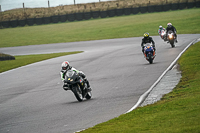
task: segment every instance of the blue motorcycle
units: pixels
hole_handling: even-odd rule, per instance
[[[144,55],[147,61],[151,64],[152,64],[154,59],[156,55],[155,51],[154,50],[152,45],[150,44],[152,43],[147,43],[146,45],[145,43],[144,51]]]

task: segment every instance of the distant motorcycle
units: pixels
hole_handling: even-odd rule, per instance
[[[69,89],[73,92],[76,98],[79,102],[83,101],[84,98],[89,99],[91,99],[92,95],[91,91],[88,91],[88,87],[86,81],[74,71],[73,70],[69,70],[68,72],[67,70],[65,81],[64,79],[64,84],[67,84]]]
[[[160,37],[165,41],[167,41],[166,32],[166,30],[162,30],[160,34]]]
[[[144,49],[144,55],[147,61],[151,64],[152,64],[154,59],[156,55],[156,54],[151,43],[146,43]]]
[[[175,47],[175,43],[174,45],[175,41],[175,39],[176,39],[173,31],[170,30],[169,32],[168,30],[168,34],[167,39],[171,45],[172,48]]]

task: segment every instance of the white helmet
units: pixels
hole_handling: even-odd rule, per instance
[[[63,71],[67,71],[67,70],[71,69],[71,68],[68,61],[64,61],[61,65]]]
[[[168,23],[167,26],[170,27],[173,25],[170,23]]]
[[[159,28],[160,29],[164,28],[160,25]]]

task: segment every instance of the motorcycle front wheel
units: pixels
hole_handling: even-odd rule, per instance
[[[153,62],[152,56],[149,54],[148,55],[149,59],[148,60],[151,65]]]
[[[83,98],[81,89],[79,85],[77,85],[73,88],[73,92],[76,98],[79,102],[83,101]]]
[[[170,43],[172,48],[175,47],[174,42],[174,40],[170,40]]]

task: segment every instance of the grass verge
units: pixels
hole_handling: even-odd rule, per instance
[[[200,8],[195,8],[193,9],[189,9],[173,11],[154,13],[139,14],[135,15],[115,17],[112,18],[98,19],[84,21],[80,21],[68,23],[64,23],[44,25],[23,27],[1,29],[0,32],[1,41],[0,42],[0,47],[8,47],[41,44],[59,43],[66,42],[71,42],[82,41],[95,40],[108,39],[119,38],[136,37],[143,36],[144,32],[149,32],[151,36],[154,35],[158,35],[157,31],[160,24],[165,27],[169,21],[175,26],[177,30],[177,34],[193,34],[200,33],[200,24],[199,26],[200,18]]]
[[[16,68],[26,65],[48,59],[57,57],[67,55],[80,53],[83,51],[76,51],[74,52],[65,52],[61,53],[45,54],[31,55],[15,56],[15,60],[13,60],[1,61],[0,66],[0,73],[6,71]]]
[[[124,114],[118,117],[108,121],[104,123],[99,124],[93,127],[81,132],[82,133],[114,133],[118,132],[123,133],[133,133],[131,132],[138,133],[178,133],[199,133],[200,131],[200,72],[200,41],[190,47],[181,57],[178,62],[180,64],[180,68],[182,72],[182,77],[178,85],[174,89],[173,91],[163,97],[162,100],[154,104],[143,107],[140,107],[127,114]]]
[[[97,2],[83,4],[65,5],[55,7],[43,8],[24,8],[26,9],[21,8],[10,10],[4,12],[0,12],[0,20],[4,21],[15,20],[22,20],[28,18],[34,18],[47,17],[57,15],[63,15],[71,13],[89,12],[92,11],[103,11],[112,9],[123,8],[127,8],[151,5],[161,5],[170,3],[179,3],[190,2],[194,2],[197,0],[158,0],[151,0],[151,2],[146,0],[113,0],[115,1]],[[26,6],[26,1],[25,4]]]

